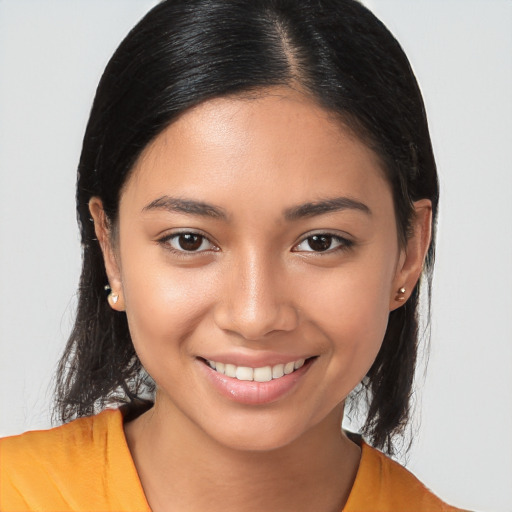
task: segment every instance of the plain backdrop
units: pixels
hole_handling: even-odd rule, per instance
[[[368,0],[364,1],[398,37],[410,59],[424,93],[440,175],[442,195],[433,301],[433,334],[429,365],[425,380],[420,374],[417,393],[421,400],[421,423],[407,460],[403,460],[416,475],[444,499],[461,507],[490,512],[512,512],[512,2],[508,0]],[[0,436],[50,426],[51,376],[72,324],[80,260],[74,201],[75,174],[84,129],[97,82],[109,57],[132,25],[154,4],[155,0],[0,0]]]

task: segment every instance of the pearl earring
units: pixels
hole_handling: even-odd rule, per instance
[[[108,284],[104,286],[104,288],[107,293],[108,294],[107,299],[111,307],[117,303],[119,299],[119,294],[113,292],[110,286]]]

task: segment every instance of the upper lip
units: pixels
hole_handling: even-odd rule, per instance
[[[251,354],[231,353],[214,353],[200,356],[201,359],[239,366],[254,368],[258,368],[268,366],[274,366],[278,364],[284,364],[302,359],[306,360],[315,356],[300,354],[283,354],[267,352],[262,353]]]

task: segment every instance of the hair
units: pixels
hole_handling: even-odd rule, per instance
[[[355,0],[166,0],[158,4],[130,31],[109,62],[100,81],[89,118],[79,164],[76,197],[83,255],[76,320],[57,371],[55,415],[62,422],[94,413],[111,404],[132,403],[151,398],[155,386],[142,367],[131,341],[126,315],[112,310],[107,303],[105,289],[107,278],[102,254],[87,204],[93,195],[101,198],[110,226],[116,226],[121,191],[144,147],[189,108],[214,97],[251,93],[274,86],[298,87],[347,126],[379,156],[393,195],[399,242],[403,246],[408,239],[414,213],[413,202],[423,198],[431,199],[434,229],[438,203],[437,174],[422,96],[406,56],[395,38],[372,13]],[[394,437],[402,433],[410,418],[410,404],[417,357],[420,283],[428,287],[427,300],[429,304],[435,241],[432,237],[422,276],[405,305],[391,312],[381,349],[361,385],[357,400],[365,400],[367,413],[362,432],[372,445],[392,454]]]

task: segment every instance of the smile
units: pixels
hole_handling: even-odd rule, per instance
[[[210,360],[205,361],[215,371],[228,377],[234,378],[243,381],[268,382],[290,374],[304,366],[305,359],[301,359],[283,364],[277,364],[273,366],[267,366],[255,368],[241,366],[237,366],[233,364],[218,362]]]

